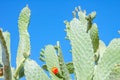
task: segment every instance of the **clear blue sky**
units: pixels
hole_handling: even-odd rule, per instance
[[[65,61],[71,61],[71,55],[69,52],[70,48],[69,41],[65,40],[66,33],[64,32],[65,26],[66,25],[62,22],[67,19],[69,22],[72,18],[72,12],[76,6],[81,6],[82,9],[87,11],[87,14],[93,11],[97,11],[97,15],[95,19],[94,20],[95,23],[97,23],[99,30],[99,36],[101,40],[103,40],[108,46],[108,44],[112,39],[116,37],[120,37],[120,36],[117,31],[120,29],[120,1],[118,0],[74,0],[1,0],[0,3],[0,29],[1,27],[4,31],[8,30],[11,34],[11,46],[12,66],[15,67],[16,65],[15,63],[19,37],[17,22],[19,14],[22,8],[26,6],[26,4],[28,4],[31,10],[31,20],[29,28],[30,37],[31,41],[31,58],[37,61],[40,65],[42,64],[40,60],[39,62],[39,53],[41,49],[42,48],[46,45],[48,44],[52,44],[55,45],[56,43],[56,41],[60,41],[62,49],[64,55]]]

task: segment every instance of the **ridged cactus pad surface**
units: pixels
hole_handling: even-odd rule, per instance
[[[106,50],[105,51],[101,60],[98,64],[96,73],[94,79],[95,80],[108,80],[110,74],[116,65],[120,63],[120,40],[118,37],[117,39],[113,39],[110,43]]]
[[[30,10],[27,5],[25,8],[23,8],[20,14],[18,22],[19,34],[20,34],[19,39],[20,37],[19,43],[17,57],[17,63],[16,61],[17,66],[21,65],[19,64],[22,59],[24,58],[23,54],[27,54],[28,57],[30,54],[30,37],[28,32],[28,28],[30,17]]]
[[[40,69],[40,67],[35,61],[28,59],[25,61],[25,67],[24,65],[25,73],[24,71],[26,78],[26,80],[51,80],[49,78],[45,73],[41,67]]]

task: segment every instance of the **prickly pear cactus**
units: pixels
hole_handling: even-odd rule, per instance
[[[70,41],[72,57],[72,61],[68,62],[64,62],[63,54],[61,48],[60,43],[58,40],[56,45],[52,45],[50,44],[46,46],[41,50],[40,55],[40,60],[44,62],[44,66],[43,64],[41,68],[34,60],[30,59],[30,48],[31,50],[30,43],[30,36],[28,30],[30,19],[31,12],[28,6],[27,4],[27,6],[23,8],[21,12],[18,20],[19,38],[19,43],[17,53],[16,64],[16,68],[11,67],[11,57],[10,52],[11,54],[10,47],[10,34],[9,32],[5,32],[0,29],[0,80],[19,80],[23,77],[24,77],[28,80],[71,80],[71,78],[70,74],[74,74],[75,76],[75,80],[120,80],[120,38],[116,38],[112,40],[108,46],[107,47],[103,41],[99,39],[98,29],[97,24],[92,22],[96,15],[96,12],[91,12],[90,14],[86,15],[86,11],[83,11],[78,7],[77,6],[73,12],[73,19],[70,21],[65,21],[66,29],[66,39]]]
[[[66,26],[67,38],[68,40],[69,38],[72,49],[73,61],[73,65],[75,69],[75,71],[74,72],[77,80],[111,80],[116,80],[120,79],[119,75],[119,68],[116,68],[117,65],[119,65],[120,57],[119,58],[120,54],[119,47],[120,47],[119,42],[120,39],[118,38],[112,40],[108,47],[105,46],[104,42],[103,42],[100,40],[99,39],[97,26],[94,22],[93,24],[92,21],[94,18],[96,13],[94,12],[93,12],[87,16],[86,17],[86,12],[82,12],[79,7],[75,9],[74,14],[73,12],[74,18],[69,22],[65,21]],[[75,12],[79,13],[78,14],[78,18],[76,18],[76,14]]]

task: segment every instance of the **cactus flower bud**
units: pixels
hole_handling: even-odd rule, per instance
[[[54,67],[53,66],[52,71],[55,75],[58,74],[58,68]]]
[[[0,71],[0,76],[3,76],[3,68],[1,68]]]

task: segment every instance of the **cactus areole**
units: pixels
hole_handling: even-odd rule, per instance
[[[55,75],[58,74],[58,68],[57,67],[53,67],[52,70],[52,71]]]

